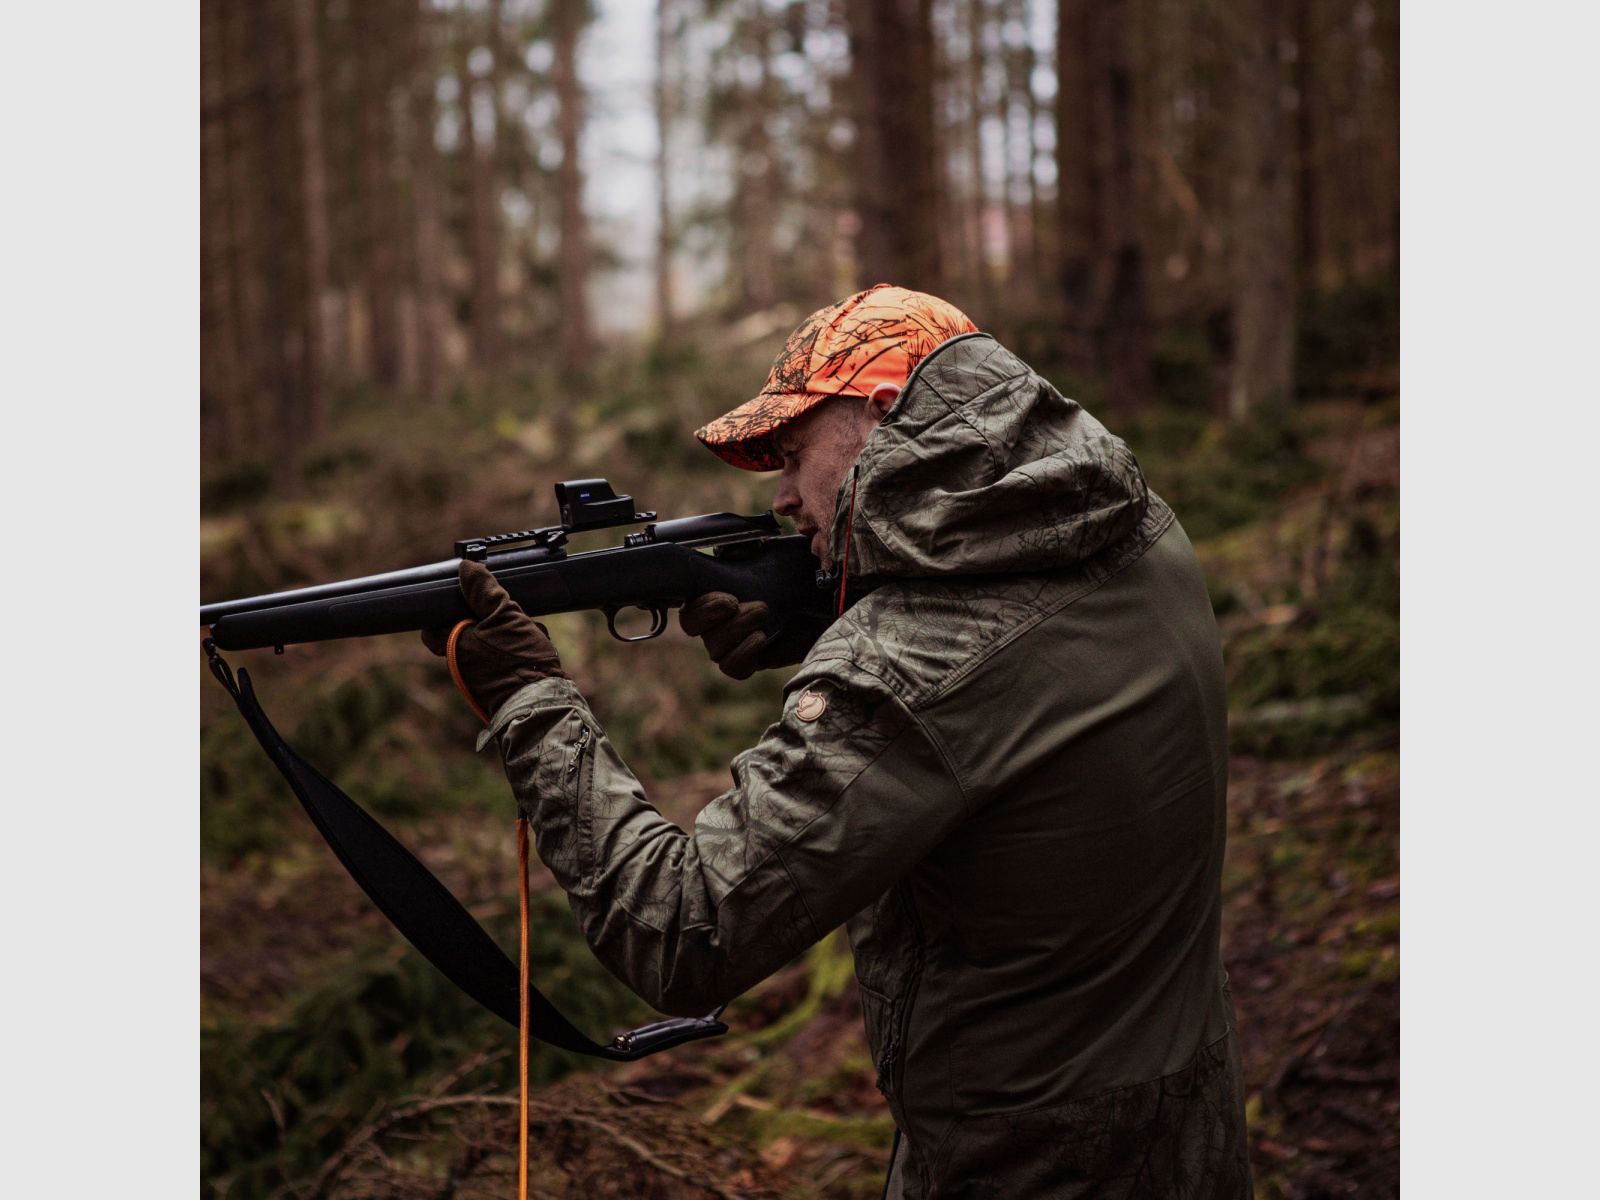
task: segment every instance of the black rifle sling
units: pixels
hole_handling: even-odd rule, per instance
[[[336,856],[371,900],[426,959],[475,1000],[514,1027],[519,1023],[519,971],[514,963],[452,893],[381,824],[293,750],[271,724],[256,698],[248,672],[240,669],[236,684],[231,669],[208,643],[211,671],[228,691],[264,751],[283,776]],[[531,1036],[553,1046],[587,1056],[628,1062],[689,1041],[726,1033],[719,1009],[706,1017],[670,1019],[619,1034],[605,1046],[586,1037],[534,987],[530,997]]]

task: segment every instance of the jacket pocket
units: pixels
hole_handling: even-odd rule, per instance
[[[876,1071],[876,1086],[891,1102],[901,1095],[910,1021],[923,967],[920,923],[903,889],[895,886],[885,893],[871,908],[863,911],[851,922],[851,937],[868,1044]]]
[[[879,1091],[888,1099],[894,1099],[899,1094],[901,1050],[903,1042],[901,1015],[905,1005],[864,986],[860,990],[866,1036],[876,1073],[875,1083]]]
[[[581,878],[591,881],[596,868],[596,856],[593,837],[592,782],[595,735],[586,723],[570,745],[562,775],[562,790],[573,807],[578,838],[578,862]]]

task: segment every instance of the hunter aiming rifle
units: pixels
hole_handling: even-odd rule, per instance
[[[768,609],[766,662],[798,661],[831,619],[828,601],[832,578],[821,572],[804,536],[783,534],[772,512],[746,517],[724,512],[658,522],[654,512],[636,512],[632,496],[617,496],[604,478],[555,484],[561,524],[456,542],[456,558],[407,569],[200,607],[209,664],[339,860],[376,905],[432,964],[487,1009],[523,1030],[524,1056],[527,1036],[590,1057],[626,1061],[726,1031],[718,1009],[705,1017],[671,1019],[627,1031],[600,1045],[576,1029],[527,979],[527,828],[519,816],[518,838],[523,900],[521,971],[442,883],[373,818],[294,751],[266,719],[246,670],[235,676],[218,649],[239,650],[435,628],[471,618],[457,581],[463,559],[481,561],[529,616],[592,609],[604,611],[612,636],[627,642],[648,640],[665,631],[667,611],[709,591],[729,592],[741,601],[764,601]],[[565,548],[570,534],[643,523],[621,546],[569,555]],[[651,613],[650,630],[633,636],[617,630],[616,615],[629,607]]]

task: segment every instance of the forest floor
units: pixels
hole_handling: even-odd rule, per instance
[[[1242,1034],[1256,1195],[1264,1200],[1399,1195],[1399,839],[1398,662],[1386,665],[1390,572],[1398,573],[1398,411],[1329,404],[1304,430],[1307,470],[1251,514],[1194,539],[1212,579],[1235,703],[1223,946]],[[375,913],[302,821],[245,831],[237,773],[266,769],[207,758],[208,850],[202,869],[203,1187],[207,1195],[467,1200],[511,1194],[515,1172],[515,1036],[463,1009]],[[837,932],[729,1008],[730,1035],[626,1066],[582,1069],[538,1046],[532,1124],[535,1195],[586,1197],[877,1197],[893,1129],[866,1053],[848,949]],[[514,921],[512,829],[501,804],[428,812],[389,807],[408,842],[492,929]],[[641,1016],[589,961],[549,878],[536,871],[545,953],[534,978],[594,1034]],[[314,742],[338,743],[330,728],[405,726],[394,700],[344,683],[302,725]],[[681,824],[725,786],[725,771],[650,763],[652,800]],[[397,692],[443,722],[448,693],[412,683],[411,666],[399,666]],[[496,786],[486,765],[461,787],[491,792]],[[1151,474],[1187,523],[1180,481],[1170,490]],[[207,718],[218,732],[225,718],[213,699]],[[1362,657],[1379,628],[1377,659]]]
[[[1366,750],[1283,763],[1237,757],[1232,764],[1224,948],[1242,1035],[1257,1197],[1398,1196],[1398,755],[1392,750]],[[731,1035],[624,1067],[572,1074],[535,1092],[532,1121],[538,1195],[629,1197],[767,1196],[794,1199],[877,1196],[893,1128],[864,1050],[856,986],[837,935],[745,996],[730,1010]],[[515,1092],[474,1086],[473,1076],[489,1063],[479,1053],[420,1092],[397,1094],[358,1121],[320,1170],[286,1194],[335,1197],[504,1197],[514,1180]],[[208,875],[203,986],[213,997],[262,1000],[293,986],[287,975],[381,933],[384,925],[335,864],[325,862],[278,890],[246,877]],[[664,812],[682,822],[721,787],[721,775],[702,773],[654,788]],[[511,870],[505,824],[484,821],[476,836],[501,846],[485,858]],[[449,855],[429,861],[449,879]],[[496,1053],[508,1058],[515,1040],[507,1035]],[[478,891],[456,871],[455,886]],[[308,839],[305,854],[327,857]]]

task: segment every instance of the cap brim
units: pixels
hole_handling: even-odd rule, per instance
[[[825,394],[805,392],[779,394],[763,393],[709,423],[695,433],[699,441],[730,465],[751,471],[772,471],[782,468],[782,457],[777,445],[776,434],[784,425],[829,397]]]

